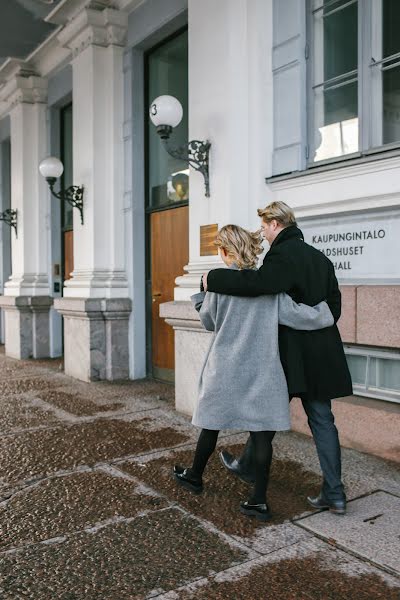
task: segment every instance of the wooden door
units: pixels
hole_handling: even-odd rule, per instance
[[[151,336],[152,342],[152,368],[153,376],[159,379],[171,381],[174,375],[174,332],[172,327],[159,317],[159,307],[161,303],[173,300],[175,283],[175,278],[183,274],[183,267],[188,263],[189,255],[189,239],[188,206],[155,212],[150,215],[151,257],[151,297],[152,311],[151,326],[152,332]]]
[[[64,232],[64,281],[70,279],[74,267],[73,252],[73,231],[72,230]]]

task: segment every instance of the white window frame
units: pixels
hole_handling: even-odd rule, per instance
[[[358,0],[358,108],[359,130],[358,151],[317,161],[313,160],[315,150],[314,145],[315,129],[314,72],[315,65],[313,60],[315,39],[313,11],[313,0],[307,0],[307,18],[306,22],[307,30],[307,46],[306,50],[307,64],[307,129],[308,139],[306,148],[307,168],[345,161],[395,149],[400,149],[400,140],[392,143],[382,144],[383,107],[382,102],[382,72],[379,66],[381,58],[382,38],[382,0]],[[375,118],[377,114],[381,115],[380,119]],[[371,58],[375,59],[375,67]],[[375,56],[379,57],[378,61]]]
[[[388,401],[396,403],[400,403],[400,391],[392,391],[378,387],[373,387],[368,384],[370,364],[372,358],[398,361],[399,378],[400,376],[400,351],[384,350],[378,349],[371,347],[354,346],[348,344],[344,344],[345,355],[361,356],[367,359],[366,372],[364,385],[353,383],[353,390],[356,395]]]

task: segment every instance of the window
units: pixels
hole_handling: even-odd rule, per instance
[[[400,0],[310,0],[311,10],[311,28],[312,58],[310,66],[311,94],[309,100],[310,148],[309,159],[311,163],[352,154],[361,154],[373,148],[400,143],[400,37],[398,33],[400,22]]]
[[[355,346],[345,346],[346,355],[353,382],[354,392],[366,396],[398,402],[400,402],[400,352],[393,352]]]
[[[146,67],[147,84],[146,107],[158,96],[168,94],[174,96],[181,102],[183,109],[183,117],[181,123],[174,129],[171,139],[171,146],[187,145],[188,139],[188,34],[187,30],[161,44],[147,54]],[[167,153],[146,111],[147,145],[147,205],[149,209],[171,208],[178,203],[188,203],[189,197],[189,170],[187,161],[183,161],[172,157]]]

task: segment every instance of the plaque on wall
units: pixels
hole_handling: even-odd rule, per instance
[[[400,209],[356,213],[349,215],[342,214],[334,217],[322,217],[306,219],[299,219],[299,227],[303,232],[305,241],[322,252],[331,260],[334,265],[337,277],[343,283],[400,283]]]
[[[213,224],[209,225],[204,225],[200,226],[200,256],[213,256],[218,255],[218,248],[214,244],[218,230],[218,224]]]

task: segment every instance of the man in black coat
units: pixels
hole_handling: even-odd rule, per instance
[[[270,248],[259,271],[216,269],[203,276],[203,286],[210,291],[229,295],[254,296],[286,292],[296,301],[313,306],[326,299],[336,323],[332,327],[314,331],[297,331],[280,325],[279,332],[280,357],[286,375],[290,397],[300,397],[314,438],[323,475],[323,483],[320,495],[315,498],[308,497],[308,501],[314,508],[328,508],[337,514],[345,514],[346,499],[341,476],[341,456],[338,435],[331,408],[331,399],[352,395],[352,385],[340,335],[336,324],[341,314],[341,296],[333,265],[324,254],[304,242],[302,232],[297,227],[293,211],[284,202],[276,202],[257,212],[262,220],[261,225],[265,239],[269,242]],[[242,456],[238,461],[226,451],[221,453],[221,460],[226,468],[245,480],[252,480],[251,468],[252,448],[249,440]]]

